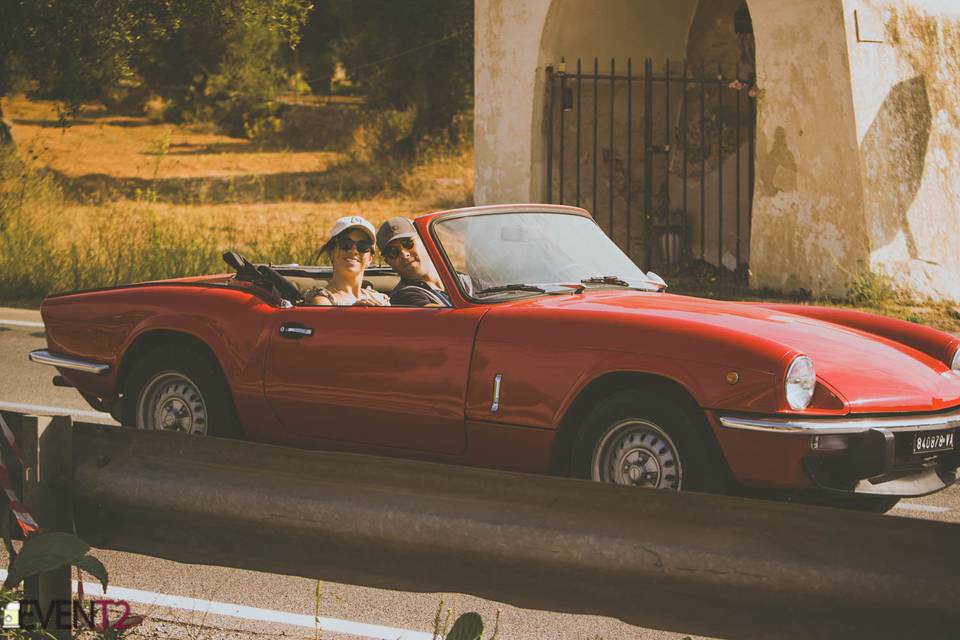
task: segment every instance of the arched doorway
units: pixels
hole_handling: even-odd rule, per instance
[[[601,4],[554,0],[548,13],[541,42],[543,122],[539,155],[534,158],[534,177],[546,200],[587,207],[610,236],[641,265],[668,272],[682,269],[710,268],[721,278],[745,278],[749,259],[756,121],[755,91],[756,59],[751,16],[745,0],[678,0],[666,4],[657,0],[615,0]]]

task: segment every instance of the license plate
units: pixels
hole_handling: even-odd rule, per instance
[[[954,449],[955,441],[955,431],[948,431],[937,433],[919,433],[915,434],[913,442],[913,453],[917,454],[950,451]]]

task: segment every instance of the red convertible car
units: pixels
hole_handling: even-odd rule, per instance
[[[663,281],[633,264],[582,209],[545,204],[473,208],[421,215],[413,224],[453,303],[450,307],[311,306],[303,303],[301,291],[323,284],[331,272],[323,267],[254,265],[232,252],[224,257],[236,272],[52,295],[42,305],[49,349],[31,353],[31,360],[58,368],[55,384],[74,386],[96,409],[110,412],[124,425],[248,439],[298,447],[343,450],[538,473],[562,474],[631,486],[718,492],[767,492],[874,510],[890,509],[900,497],[930,494],[954,483],[960,459],[956,441],[960,418],[960,339],[923,326],[846,309],[706,300],[666,293]],[[389,294],[398,276],[383,267],[367,270],[369,285]]]

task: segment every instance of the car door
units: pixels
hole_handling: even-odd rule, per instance
[[[283,427],[318,444],[337,442],[459,455],[465,450],[465,400],[469,366],[477,327],[484,310],[479,308],[432,308],[305,306],[279,310],[272,328],[265,366],[265,394]]]

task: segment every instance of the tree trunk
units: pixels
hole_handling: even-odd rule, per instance
[[[2,100],[0,100],[0,146],[7,145],[13,145],[14,141],[12,131],[12,123],[5,119],[2,104]]]

